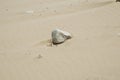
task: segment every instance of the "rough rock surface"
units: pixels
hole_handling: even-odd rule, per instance
[[[120,0],[116,0],[116,2],[120,2]]]
[[[65,31],[63,31],[59,29],[56,29],[52,31],[52,43],[54,44],[58,44],[62,43],[68,39],[72,38],[71,34]]]

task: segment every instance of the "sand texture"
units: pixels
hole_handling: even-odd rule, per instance
[[[120,4],[118,1],[116,4],[115,0],[0,0],[0,80],[120,80]],[[62,44],[55,46],[51,46],[51,31],[57,28],[69,32],[74,36],[69,40]]]

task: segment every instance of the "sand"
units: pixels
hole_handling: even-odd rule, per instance
[[[120,2],[116,3],[115,0],[1,0],[0,3],[0,80],[120,80]],[[73,36],[73,38],[69,40],[62,44],[55,46],[50,46],[49,39],[51,39],[51,30],[58,28],[70,32]]]

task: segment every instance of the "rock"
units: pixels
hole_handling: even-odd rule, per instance
[[[64,42],[68,39],[72,38],[71,34],[65,31],[63,31],[59,29],[56,29],[52,31],[52,43],[55,44],[59,44]]]
[[[120,2],[120,0],[116,0],[116,2]]]

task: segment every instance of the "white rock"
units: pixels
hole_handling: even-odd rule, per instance
[[[65,31],[63,31],[59,29],[56,29],[52,31],[52,40],[53,44],[57,44],[62,43],[68,39],[72,38],[71,34]]]

